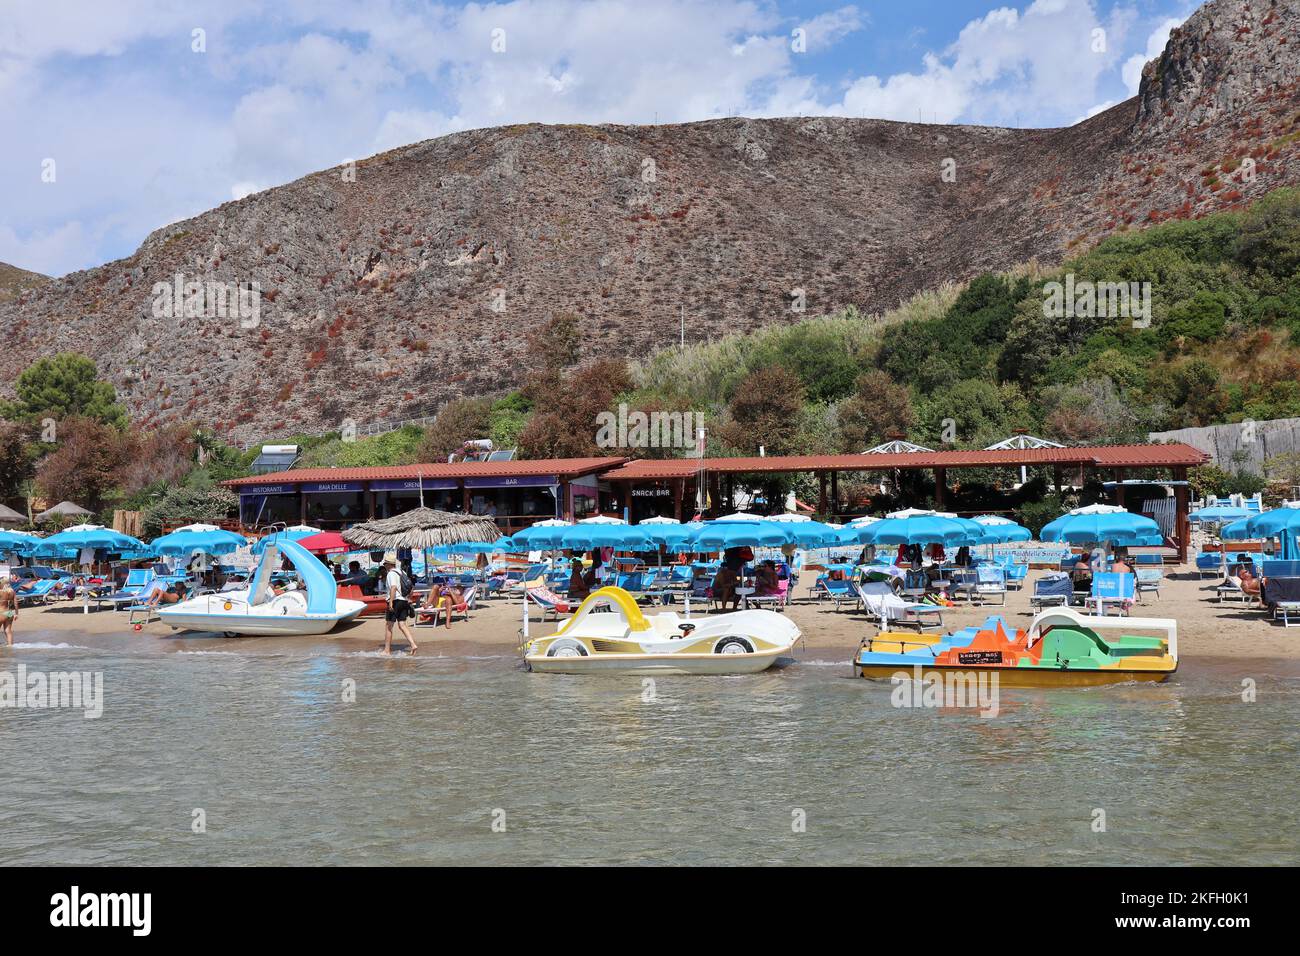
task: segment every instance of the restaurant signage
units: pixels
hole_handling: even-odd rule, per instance
[[[298,489],[294,484],[258,484],[239,487],[239,494],[243,496],[266,495],[295,494]]]
[[[363,490],[363,484],[359,482],[339,481],[341,482],[326,482],[306,483],[301,486],[301,491],[305,493],[359,492]]]
[[[558,478],[552,475],[499,477],[465,478],[465,484],[466,488],[497,488],[520,487],[550,487],[558,484]]]
[[[409,479],[383,480],[370,482],[370,490],[375,491],[408,491],[417,492],[422,488],[426,491],[451,490],[457,488],[459,483],[454,479],[424,479],[413,478]]]

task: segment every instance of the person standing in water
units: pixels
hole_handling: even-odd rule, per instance
[[[14,628],[18,612],[18,597],[11,584],[10,580],[6,579],[0,582],[0,625],[3,629],[7,645],[12,646],[14,642]]]
[[[387,599],[387,610],[385,616],[385,643],[383,654],[390,656],[394,623],[398,626],[409,645],[412,656],[418,651],[418,646],[410,629],[406,622],[412,611],[409,599],[409,589],[404,588],[403,574],[396,569],[396,558],[387,554],[383,563],[384,571],[384,588]]]

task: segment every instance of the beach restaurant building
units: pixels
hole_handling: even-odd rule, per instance
[[[1185,559],[1189,530],[1189,469],[1206,463],[1210,457],[1187,443],[1154,444],[930,451],[808,456],[639,460],[619,457],[436,463],[387,467],[298,469],[232,480],[223,483],[240,495],[240,522],[249,529],[279,522],[337,529],[366,519],[396,515],[421,504],[444,510],[491,515],[506,534],[546,518],[578,519],[600,513],[626,515],[634,522],[657,514],[688,521],[696,511],[697,491],[703,486],[713,504],[729,501],[748,475],[809,473],[817,477],[820,491],[816,512],[838,518],[838,480],[840,473],[933,471],[937,507],[942,509],[949,479],[968,469],[1048,468],[1054,485],[1082,486],[1090,476],[1109,483],[1116,503],[1156,516]]]

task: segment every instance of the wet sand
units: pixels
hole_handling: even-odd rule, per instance
[[[68,643],[127,652],[230,648],[237,643],[241,652],[310,654],[315,647],[342,643],[357,651],[377,650],[383,646],[383,618],[361,619],[326,636],[294,638],[250,637],[226,639],[217,635],[175,631],[156,620],[135,632],[127,622],[127,614],[106,609],[85,614],[79,602],[61,602],[50,606],[22,609],[14,638],[19,644]],[[1214,578],[1201,579],[1185,568],[1168,570],[1160,597],[1149,596],[1132,610],[1133,616],[1173,617],[1179,624],[1180,656],[1185,663],[1190,659],[1249,660],[1268,659],[1289,664],[1300,674],[1300,629],[1287,629],[1258,607],[1214,600]],[[467,621],[457,620],[451,629],[426,627],[414,629],[423,654],[466,656],[514,654],[519,644],[523,610],[518,599],[503,598],[478,606]],[[806,643],[801,658],[823,661],[849,661],[861,638],[878,630],[863,613],[845,608],[837,612],[832,602],[807,601],[807,586],[801,585],[786,613],[802,630]],[[1022,590],[1008,592],[1005,608],[995,604],[973,605],[962,600],[944,613],[945,630],[983,622],[990,614],[1003,614],[1014,627],[1026,627],[1032,619],[1029,603],[1032,582]],[[556,624],[538,622],[535,608],[531,636],[552,633]],[[1033,571],[1030,582],[1044,571]]]

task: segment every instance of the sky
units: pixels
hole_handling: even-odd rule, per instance
[[[992,0],[866,0],[852,4],[795,0],[532,0],[467,4],[390,0],[0,0],[0,261],[56,277],[130,255],[153,229],[323,168],[459,130],[517,123],[675,123],[738,115],[764,117],[819,114],[915,121],[1030,127],[1067,126],[1136,94],[1142,65],[1162,51],[1170,30],[1194,11],[1197,0],[1036,0],[999,6]]]

